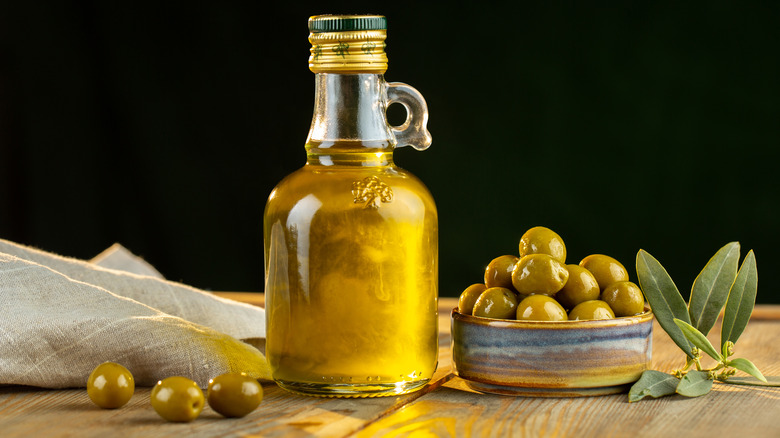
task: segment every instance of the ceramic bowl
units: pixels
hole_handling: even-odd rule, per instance
[[[453,366],[456,372],[471,388],[479,391],[509,395],[562,397],[600,395],[626,392],[630,387],[651,364],[653,316],[648,308],[641,315],[605,320],[548,322],[544,321],[524,321],[492,319],[461,314],[455,307],[451,317]]]

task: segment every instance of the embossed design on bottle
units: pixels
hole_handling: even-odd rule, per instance
[[[354,199],[354,203],[365,203],[364,208],[379,208],[380,203],[388,203],[393,201],[393,190],[379,178],[375,176],[369,176],[362,180],[353,182],[352,187],[352,192]]]

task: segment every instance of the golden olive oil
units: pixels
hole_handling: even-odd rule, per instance
[[[431,379],[437,360],[437,268],[436,263],[437,213],[431,196],[417,178],[391,165],[368,169],[356,165],[326,167],[318,165],[307,165],[281,182],[272,193],[266,208],[266,259],[273,262],[266,267],[268,282],[266,309],[269,323],[266,353],[277,381],[290,389],[325,387],[322,391],[347,392],[365,390],[383,392],[382,386],[416,387]],[[352,186],[373,176],[392,190],[392,201],[377,199],[356,201]]]

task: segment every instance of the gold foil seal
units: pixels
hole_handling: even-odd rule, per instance
[[[309,69],[315,73],[367,73],[382,74],[387,70],[388,64],[385,48],[386,30],[376,30],[339,31],[313,32],[309,34],[309,40],[312,45],[309,61]]]

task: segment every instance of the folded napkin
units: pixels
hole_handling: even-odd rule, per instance
[[[83,387],[94,366],[106,361],[118,362],[131,370],[138,386],[151,386],[162,378],[178,375],[193,379],[204,388],[210,378],[228,372],[244,372],[257,379],[271,379],[268,365],[262,353],[255,347],[265,336],[264,312],[261,308],[222,298],[188,286],[163,279],[155,269],[119,245],[115,245],[94,259],[92,263],[56,255],[0,239],[0,302],[4,311],[0,318],[0,384],[29,385],[50,388]]]
[[[89,261],[91,264],[100,266],[105,268],[127,272],[135,274],[154,277],[164,279],[163,275],[141,257],[136,256],[119,243],[116,243]]]

